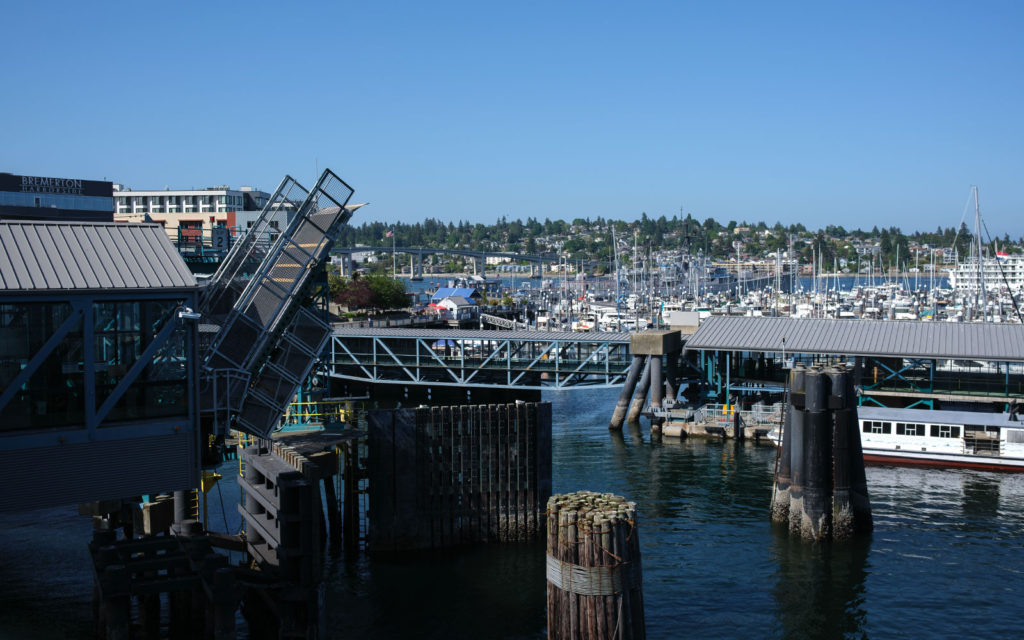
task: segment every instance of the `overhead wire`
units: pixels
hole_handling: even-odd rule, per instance
[[[1024,315],[1023,317],[1013,290],[1010,286],[1003,266],[997,255],[996,258],[996,264],[998,268],[1004,284],[1006,287],[1015,311],[1020,322],[1024,323]],[[982,220],[981,224],[988,238],[988,243],[994,245],[991,235],[984,221]],[[981,261],[981,257],[979,255],[979,264],[984,264]]]

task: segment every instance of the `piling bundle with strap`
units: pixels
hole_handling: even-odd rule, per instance
[[[638,639],[645,637],[640,556],[635,503],[615,495],[583,491],[554,496],[549,499],[547,513],[547,547],[546,568],[547,584],[548,638],[557,640]]]

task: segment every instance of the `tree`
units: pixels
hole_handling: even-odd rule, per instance
[[[373,309],[384,310],[408,307],[408,299],[405,294],[405,287],[404,282],[380,273],[375,273],[362,277],[356,277],[349,279],[338,277],[330,282],[331,297],[334,302],[351,310],[358,309]]]
[[[366,278],[354,278],[350,280],[338,277],[340,281],[338,284],[336,293],[332,288],[332,300],[336,303],[351,310],[356,309],[365,309],[373,306],[373,293]]]
[[[405,286],[403,281],[394,279],[384,275],[375,274],[367,277],[368,286],[373,295],[373,307],[383,310],[404,308],[408,306],[408,299],[405,293]]]

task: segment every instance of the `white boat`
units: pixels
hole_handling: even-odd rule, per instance
[[[977,258],[972,258],[960,263],[949,275],[950,286],[955,290],[962,292],[979,291],[983,283],[987,292],[998,292],[1007,288],[1014,293],[1020,293],[1024,288],[1024,256],[1018,255],[1012,255],[1000,252],[995,258],[986,258],[982,260],[980,267]]]
[[[865,462],[943,467],[957,467],[996,471],[1024,472],[1024,421],[1007,413],[988,413],[968,411],[901,409],[861,406],[858,410],[859,429]],[[774,429],[767,437],[778,445],[778,432]]]

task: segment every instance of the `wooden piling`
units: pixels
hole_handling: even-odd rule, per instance
[[[102,578],[103,602],[102,606],[105,611],[106,629],[106,640],[130,640],[131,634],[131,616],[130,577],[125,566],[121,564],[105,566]]]
[[[549,498],[547,513],[547,565],[548,638],[562,640],[594,640],[612,637],[623,640],[633,640],[645,637],[638,529],[635,504],[615,495],[581,491]]]
[[[477,405],[376,411],[370,413],[371,487],[370,547],[372,551],[446,547],[466,543],[528,540],[542,534],[540,518],[551,490],[551,420],[549,403],[514,403],[499,405]],[[408,473],[407,493],[388,489],[397,485],[396,474]]]
[[[349,441],[342,443],[344,461],[343,490],[344,494],[343,509],[344,513],[343,523],[344,533],[343,537],[344,547],[347,553],[354,553],[358,551],[359,539],[359,503],[358,480],[358,442]]]
[[[341,506],[338,497],[335,485],[335,475],[331,474],[322,478],[329,529],[330,547],[332,551],[340,551],[342,547],[342,527]]]

